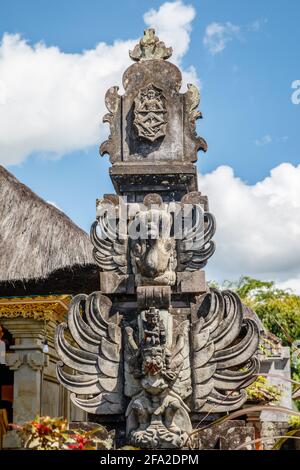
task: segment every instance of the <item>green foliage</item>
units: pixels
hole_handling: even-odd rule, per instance
[[[300,297],[289,290],[278,289],[273,281],[268,282],[255,279],[245,276],[235,283],[230,282],[226,282],[226,287],[235,290],[245,304],[254,310],[262,322],[266,329],[281,339],[283,344],[291,347],[291,352],[293,355],[294,349],[293,342],[300,338]],[[292,379],[300,382],[300,360],[295,361],[291,361]]]
[[[300,417],[298,416],[290,416],[289,419],[289,424],[290,428],[295,429],[300,430]]]
[[[274,334],[281,339],[284,345],[291,345],[292,342],[300,338],[300,297],[289,290],[285,290],[276,288],[275,283],[271,281],[270,282],[262,281],[248,277],[242,277],[238,283],[226,284],[234,289],[241,298],[243,302],[254,310],[263,323],[267,330]]]
[[[248,401],[257,402],[271,403],[275,403],[279,401],[281,397],[282,391],[279,386],[272,385],[268,382],[267,378],[263,376],[258,376],[255,382],[246,388],[246,390],[248,397]]]
[[[262,281],[245,276],[236,282],[227,281],[223,284],[222,288],[234,290],[240,297],[244,304],[248,305],[258,315],[266,329],[281,339],[283,345],[288,345],[291,349],[291,355],[297,349],[293,343],[300,338],[300,297],[288,289],[278,289],[273,281]],[[292,379],[300,383],[300,358],[298,354],[298,360],[291,361]],[[209,287],[218,287],[216,283],[212,282]],[[264,352],[264,345],[260,345],[261,350]],[[298,401],[299,409],[300,405]]]

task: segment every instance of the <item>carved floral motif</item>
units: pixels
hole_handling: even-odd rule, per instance
[[[68,305],[70,301],[71,297],[66,295],[61,296],[42,296],[18,298],[0,298],[0,317],[7,318],[32,318],[36,320],[47,320],[62,321],[68,309]]]
[[[155,37],[155,30],[151,28],[144,30],[144,35],[139,42],[132,51],[129,52],[130,58],[135,61],[140,61],[158,59],[164,60],[169,58],[172,54],[172,48],[165,46],[164,42],[160,41],[156,35]]]

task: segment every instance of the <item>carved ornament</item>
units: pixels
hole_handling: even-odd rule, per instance
[[[58,296],[53,295],[49,296],[42,296],[18,298],[0,298],[0,318],[31,318],[35,320],[62,321],[66,314],[71,297],[67,295],[62,295]]]

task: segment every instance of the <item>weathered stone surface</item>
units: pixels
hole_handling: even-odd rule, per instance
[[[289,428],[289,424],[285,421],[279,421],[263,421],[261,424],[261,435],[263,447],[264,450],[271,450],[275,444],[279,439],[278,437],[286,434]]]
[[[155,36],[155,30],[151,28],[144,30],[144,37],[141,38],[138,45],[136,45],[133,51],[129,51],[129,54],[132,60],[137,61],[149,60],[156,59],[160,59],[164,60],[169,58],[172,54],[172,48],[165,46],[164,42],[160,41],[158,37]]]
[[[118,87],[113,87],[108,90],[105,100],[109,113],[104,116],[104,122],[109,122],[111,133],[109,139],[102,144],[100,148],[101,155],[109,153],[111,163],[118,168],[119,181],[113,177],[117,191],[123,193],[121,181],[123,181],[122,173],[136,175],[137,165],[130,166],[130,171],[121,169],[125,165],[137,163],[139,167],[143,167],[143,175],[154,174],[149,165],[158,162],[160,167],[156,169],[157,175],[161,172],[174,174],[172,166],[180,165],[180,174],[185,174],[185,165],[195,162],[197,158],[197,153],[199,149],[206,151],[207,145],[204,140],[196,135],[195,121],[203,115],[197,110],[200,100],[200,96],[196,87],[190,84],[186,93],[180,94],[182,78],[180,70],[173,64],[164,60],[171,53],[171,49],[166,48],[161,42],[156,40],[152,29],[145,31],[145,36],[131,54],[132,58],[137,61],[124,72],[123,81],[125,93],[122,97],[118,93]],[[193,168],[193,186],[197,189],[196,175]]]
[[[105,293],[109,293],[114,288],[119,292],[127,291],[127,274],[134,274],[136,286],[149,285],[165,285],[174,286],[176,282],[176,272],[196,272],[205,266],[208,260],[213,254],[215,250],[215,244],[212,238],[215,232],[216,224],[213,215],[202,208],[203,198],[199,193],[194,193],[189,201],[186,197],[187,202],[169,203],[164,203],[159,194],[151,193],[144,198],[143,203],[117,203],[106,198],[97,202],[97,219],[91,227],[91,239],[93,243],[95,260],[103,272],[109,272],[108,276],[102,276],[100,281],[104,284]],[[191,282],[190,292],[201,292],[203,286],[199,284],[199,289],[192,283],[197,281],[197,275],[190,277]],[[186,290],[188,276],[181,276]]]
[[[110,136],[100,147],[100,154],[109,153],[111,162],[110,175],[118,195],[125,196],[127,200],[118,200],[116,195],[107,195],[97,202],[97,219],[91,229],[95,260],[99,267],[102,292],[95,292],[89,296],[81,295],[75,297],[69,310],[68,327],[76,346],[64,337],[67,325],[62,324],[57,330],[56,347],[62,361],[57,370],[59,381],[72,393],[71,399],[76,406],[103,419],[107,415],[120,422],[126,417],[127,442],[142,448],[184,448],[192,430],[191,417],[204,413],[222,413],[239,408],[246,400],[245,387],[253,381],[258,368],[257,352],[259,332],[254,316],[245,319],[246,309],[236,295],[229,291],[221,292],[207,287],[203,269],[215,250],[213,238],[216,227],[215,219],[208,209],[208,198],[197,191],[197,150],[207,151],[206,141],[196,135],[196,120],[202,116],[198,108],[200,96],[196,87],[189,84],[186,93],[180,93],[182,78],[180,70],[167,60],[172,51],[155,36],[154,30],[149,29],[130,55],[135,62],[123,74],[124,95],[119,95],[117,87],[109,88],[105,98],[108,111],[103,120],[110,125]],[[219,447],[231,449],[253,436],[253,427],[240,426],[235,422],[217,430],[206,429],[198,445],[206,448]],[[74,370],[76,374],[69,374],[63,364]]]
[[[137,288],[136,292],[137,296],[137,303],[138,309],[142,310],[154,306],[158,308],[169,308],[171,301],[171,290],[169,286],[141,286]]]
[[[165,98],[161,90],[151,83],[143,89],[140,89],[138,96],[134,101],[134,119],[133,123],[139,137],[143,138],[152,142],[160,138],[165,136],[167,122],[165,116],[167,112],[165,102]]]
[[[203,297],[200,304],[195,307],[197,318],[192,327],[193,335],[192,352],[193,356],[194,392],[194,407],[195,411],[218,412],[233,410],[240,408],[247,398],[244,388],[255,380],[254,374],[259,371],[259,363],[256,354],[258,348],[259,336],[258,325],[251,319],[244,320],[242,304],[238,296],[230,291],[221,292],[212,288],[211,291]]]
[[[278,386],[281,391],[281,395],[278,404],[280,406],[292,409],[293,406],[292,401],[292,385],[290,381],[291,374],[290,355],[290,348],[280,346],[277,351],[262,358],[260,362],[261,364],[260,372],[267,375],[268,382],[274,386]],[[262,411],[260,418],[262,422],[269,422],[278,423],[284,422],[288,423],[289,417],[287,414],[279,413],[271,409]]]
[[[195,191],[197,188],[197,172],[194,164],[177,164],[148,164],[138,165],[116,164],[108,170],[111,177],[114,187],[117,193],[128,197],[128,202],[142,202],[146,194],[153,191],[158,192],[162,196],[163,200],[167,202],[175,200],[180,200],[185,193],[189,191]]]
[[[235,427],[233,422],[231,427],[228,429],[226,435],[220,435],[220,450],[234,450],[242,446],[242,450],[255,450],[255,445],[252,441],[255,439],[254,428],[251,426],[239,427]]]
[[[21,449],[22,447],[22,443],[21,439],[19,435],[15,430],[11,430],[6,433],[3,437],[3,441],[2,443],[3,449],[8,450],[14,450]]]
[[[71,393],[71,400],[78,407],[90,413],[107,414],[116,414],[123,411],[121,361],[121,332],[117,318],[115,322],[109,320],[111,302],[98,291],[88,296],[81,294],[74,297],[69,310],[68,325],[62,324],[58,326],[55,339],[57,353],[62,362],[57,365],[57,378]],[[72,346],[65,338],[64,331],[68,328],[78,347]],[[63,364],[80,373],[76,375],[71,375],[62,368]],[[81,305],[85,305],[86,321],[82,318],[80,311]],[[93,396],[93,398],[81,398],[76,395],[82,395]]]
[[[125,380],[131,384],[127,389],[132,397],[126,412],[127,420],[127,435],[133,445],[141,446],[147,448],[166,448],[183,447],[192,429],[189,414],[189,409],[183,400],[191,394],[191,386],[189,366],[188,321],[184,322],[177,337],[173,341],[173,319],[169,312],[153,308],[140,314],[137,320],[137,337],[131,325],[126,327],[126,341]],[[132,396],[133,389],[131,385],[132,377],[139,380],[135,383],[136,390]]]
[[[103,294],[134,294],[134,275],[120,275],[114,272],[100,272],[100,289]]]
[[[21,424],[32,419],[41,412],[42,385],[41,372],[46,369],[49,363],[49,357],[41,352],[41,345],[44,335],[44,322],[26,318],[2,318],[1,323],[13,336],[16,340],[16,344],[10,348],[15,351],[6,354],[6,364],[14,373],[14,387],[13,391],[14,395],[13,420],[15,424]],[[12,437],[13,441],[16,438]]]
[[[246,425],[245,421],[241,420],[230,420],[223,423],[212,425],[203,429],[200,428],[199,432],[194,435],[192,443],[193,448],[201,450],[210,450],[214,449],[225,450],[234,450],[238,447],[244,445],[243,450],[254,450],[254,444],[246,444],[254,439],[254,430],[253,426]]]
[[[205,275],[204,271],[200,271],[188,272],[184,271],[177,273],[177,288],[178,292],[183,293],[195,293],[197,294],[206,292],[207,288],[205,280]]]

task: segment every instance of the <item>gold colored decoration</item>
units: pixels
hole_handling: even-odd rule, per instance
[[[67,295],[53,295],[49,296],[43,296],[25,297],[21,298],[17,297],[11,298],[0,298],[0,318],[15,318],[19,317],[24,318],[32,318],[36,320],[57,321],[63,321],[71,299],[71,296]]]

